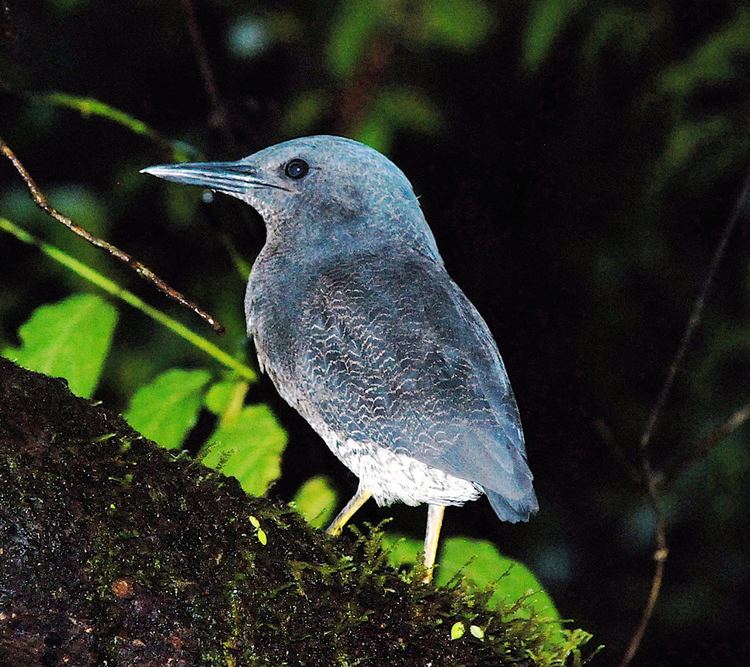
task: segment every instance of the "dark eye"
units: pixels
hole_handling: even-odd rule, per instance
[[[288,162],[285,167],[285,174],[290,178],[298,180],[304,177],[309,172],[309,165],[304,160],[297,158],[298,159],[293,159]]]

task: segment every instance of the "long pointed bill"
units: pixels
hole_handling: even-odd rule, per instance
[[[243,195],[248,189],[259,188],[287,189],[281,186],[256,179],[257,169],[251,165],[238,160],[234,162],[203,162],[161,165],[145,168],[140,171],[175,183],[194,185],[232,195]]]

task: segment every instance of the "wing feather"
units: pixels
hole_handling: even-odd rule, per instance
[[[517,408],[500,354],[483,319],[441,266],[426,258],[412,255],[384,261],[382,257],[362,257],[322,272],[308,297],[303,318],[309,333],[299,354],[303,390],[325,426],[341,436],[403,453],[457,477],[475,482],[502,498],[507,505],[533,511],[537,507]]]

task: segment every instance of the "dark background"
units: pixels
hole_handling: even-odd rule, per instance
[[[563,613],[606,645],[598,664],[616,663],[637,623],[653,571],[654,525],[648,502],[619,459],[637,463],[637,443],[745,177],[750,151],[750,7],[724,0],[671,2],[419,0],[256,2],[196,0],[198,18],[227,118],[223,124],[207,93],[180,1],[6,0],[0,3],[0,134],[14,148],[59,210],[132,253],[225,321],[229,335],[219,343],[234,353],[253,355],[243,335],[242,304],[245,276],[232,265],[230,243],[250,262],[264,242],[262,221],[235,201],[201,202],[201,193],[138,175],[138,168],[175,159],[170,151],[105,119],[89,117],[30,94],[57,91],[95,98],[138,117],[163,134],[195,145],[208,159],[234,159],[286,138],[311,133],[337,133],[365,140],[387,153],[411,178],[451,274],[483,314],[502,349],[521,410],[542,511],[527,526],[500,525],[484,501],[447,513],[446,533],[484,536],[535,570]],[[738,429],[707,455],[690,458],[691,447],[750,398],[750,282],[747,221],[743,216],[730,242],[700,326],[684,361],[650,449],[651,464],[669,480],[660,488],[670,547],[663,592],[637,660],[638,665],[750,664],[750,526],[748,429]],[[134,389],[168,367],[206,364],[201,354],[124,306],[99,398],[122,410]],[[0,344],[16,344],[16,329],[36,306],[89,287],[5,234],[0,237]],[[0,214],[65,248],[195,328],[202,326],[37,212],[8,163],[0,166]],[[269,401],[292,436],[275,494],[287,500],[310,473],[327,473],[345,497],[356,483],[265,380],[250,398]],[[422,529],[422,511],[394,508],[396,526],[417,536]],[[368,504],[359,520],[376,521],[387,513]],[[686,472],[671,477],[674,460],[691,458]]]

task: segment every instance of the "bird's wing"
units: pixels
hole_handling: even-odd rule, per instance
[[[523,436],[517,409],[499,352],[483,319],[441,266],[428,259],[414,254],[402,258],[359,257],[323,271],[308,292],[301,320],[307,332],[297,356],[301,388],[315,417],[340,438],[372,443],[405,454],[462,479],[473,481],[511,501],[533,498],[532,476],[526,463]]]

